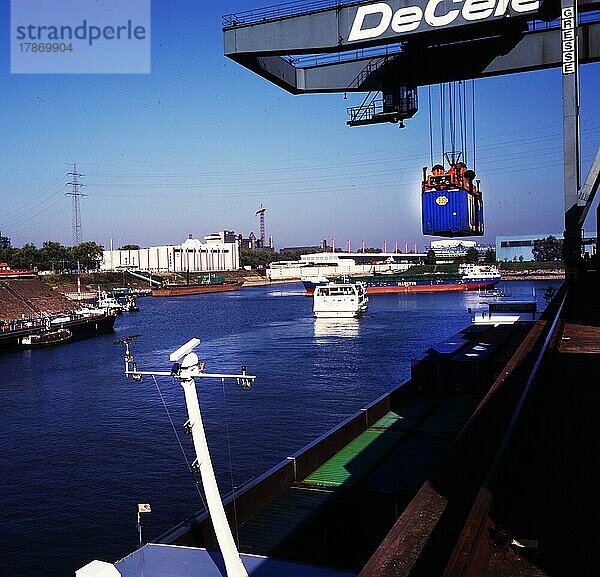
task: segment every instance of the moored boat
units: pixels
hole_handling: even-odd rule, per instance
[[[377,274],[366,276],[354,276],[350,278],[354,282],[362,282],[366,287],[367,294],[406,293],[454,291],[466,291],[492,288],[501,281],[500,274],[496,266],[488,265],[482,266],[469,264],[459,266],[458,272],[452,273],[394,274]],[[322,279],[303,278],[303,282],[307,295],[314,295],[315,287],[325,285]]]
[[[0,322],[0,350],[18,350],[21,346],[23,338],[33,334],[40,334],[44,332],[54,332],[67,328],[71,333],[71,339],[76,340],[112,332],[116,318],[115,314],[96,308],[82,308],[82,309],[59,314],[49,317],[43,317]]]
[[[0,262],[0,280],[6,279],[23,278],[27,278],[36,277],[38,273],[37,269],[12,269],[8,264],[4,262]]]
[[[136,304],[135,297],[131,295],[129,295],[125,298],[125,302],[121,303],[123,308],[123,311],[128,312],[138,312],[140,309],[138,305]]]
[[[109,295],[105,292],[100,292],[100,289],[98,292],[97,308],[107,311],[109,313],[120,314],[123,312],[124,308],[123,304],[114,297]]]
[[[166,283],[157,288],[152,289],[152,296],[181,296],[217,292],[239,290],[243,284],[243,281],[230,280],[226,280],[224,276],[208,274],[196,277],[195,282],[186,284]]]
[[[21,348],[35,348],[56,345],[65,343],[71,339],[73,333],[68,329],[61,328],[63,329],[51,330],[39,333],[32,333],[21,338],[20,344]]]

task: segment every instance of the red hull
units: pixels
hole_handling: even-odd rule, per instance
[[[37,277],[38,273],[37,270],[32,269],[28,270],[12,270],[0,269],[0,280],[9,279],[26,278],[30,278]]]
[[[166,288],[162,288],[152,289],[152,296],[181,296],[228,291],[239,290],[243,283],[241,282],[232,282],[234,283],[229,283],[209,285],[199,285],[194,284],[187,285],[173,286]]]

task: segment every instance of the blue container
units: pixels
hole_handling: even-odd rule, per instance
[[[422,218],[423,234],[428,235],[454,237],[471,236],[482,236],[484,231],[483,220],[483,205],[481,195],[462,188],[448,190],[428,190],[422,192]]]

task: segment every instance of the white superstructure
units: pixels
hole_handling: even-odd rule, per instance
[[[239,250],[238,241],[234,233],[229,230],[204,236],[204,242],[194,238],[189,238],[179,245],[158,246],[127,250],[112,250],[104,251],[101,269],[107,271],[134,270],[152,272],[188,272],[227,271],[239,269]]]
[[[272,281],[324,276],[335,278],[347,275],[365,275],[384,272],[390,270],[404,271],[414,264],[423,263],[427,255],[423,253],[399,253],[326,252],[318,253],[302,254],[299,261],[284,261],[272,264],[266,269],[267,278]]]
[[[353,283],[338,283],[332,282],[326,285],[316,287],[314,293],[313,312],[317,318],[349,318],[356,317],[365,312],[367,308],[368,298],[366,295],[366,289],[364,284],[359,282]]]

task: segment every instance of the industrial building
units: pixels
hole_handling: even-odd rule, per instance
[[[112,250],[104,251],[101,265],[101,269],[106,271],[135,270],[153,272],[184,272],[229,271],[239,269],[239,247],[236,235],[231,231],[223,231],[204,236],[204,243],[190,235],[188,239],[179,245],[158,246],[127,250]]]
[[[449,239],[447,240],[436,240],[431,242],[430,249],[434,251],[436,256],[436,262],[453,262],[456,258],[465,257],[468,249],[475,248],[480,252],[482,252],[483,248],[478,246],[476,241],[460,239]]]
[[[5,248],[10,248],[11,246],[11,240],[9,237],[3,236],[2,235],[0,230],[0,249]]]

